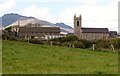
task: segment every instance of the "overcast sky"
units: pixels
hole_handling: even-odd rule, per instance
[[[28,16],[32,16],[37,18],[41,20],[45,20],[53,23],[62,22],[73,27],[73,17],[75,13],[78,17],[81,13],[83,21],[82,23],[82,27],[94,27],[109,28],[109,30],[118,30],[118,4],[119,0],[0,0],[0,16],[2,16],[7,13],[17,13],[21,15]]]

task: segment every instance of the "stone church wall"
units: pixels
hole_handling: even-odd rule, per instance
[[[105,39],[109,37],[109,34],[105,33],[82,33],[82,37],[83,39],[92,40],[97,39],[101,39],[105,38]]]

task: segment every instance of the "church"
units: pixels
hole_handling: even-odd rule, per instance
[[[83,28],[82,25],[82,16],[81,15],[78,17],[77,18],[75,14],[74,17],[74,35],[81,39],[93,40],[96,39],[106,39],[110,38],[110,33],[108,29],[109,28]]]

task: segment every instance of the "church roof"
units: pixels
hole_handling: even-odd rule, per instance
[[[82,33],[109,33],[109,32],[108,28],[82,28]]]

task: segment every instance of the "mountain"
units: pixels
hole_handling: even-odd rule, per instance
[[[41,25],[43,27],[60,27],[62,33],[63,32],[72,33],[73,32],[73,28],[63,23],[58,23],[54,24],[47,21],[36,19],[38,18],[32,17],[23,16],[21,15],[12,13],[10,14],[6,14],[0,18],[2,18],[2,26],[5,27],[18,25],[18,20],[20,24],[20,26],[24,26],[30,23],[34,24],[37,23]]]
[[[69,29],[74,29],[68,25],[67,25],[63,23],[57,23],[54,25],[61,27]]]
[[[25,16],[22,16],[18,14],[10,13],[12,14],[6,14],[3,16],[2,17],[2,26],[4,27],[9,25],[12,24],[12,23],[17,21],[18,20],[22,18],[29,18]]]
[[[0,30],[2,27],[2,17],[0,17]]]
[[[37,19],[38,18],[31,17],[30,18],[20,19],[15,22],[10,25],[9,25],[5,27],[14,26],[18,25],[18,21],[19,21],[19,25],[21,26],[25,26],[25,25],[29,24],[33,23],[31,24],[37,24],[35,23],[40,24],[41,27],[57,27],[57,26],[49,22]]]

